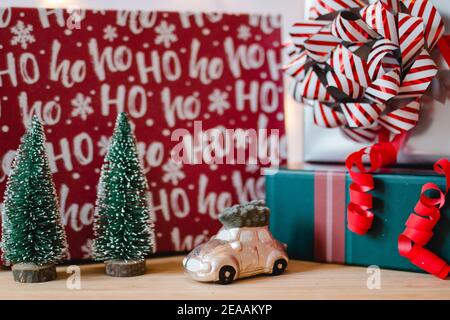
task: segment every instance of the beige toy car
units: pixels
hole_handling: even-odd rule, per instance
[[[197,281],[212,282],[218,281],[223,284],[228,284],[237,279],[263,273],[277,275],[284,273],[288,263],[288,258],[285,251],[286,246],[274,239],[268,228],[268,210],[263,201],[255,201],[245,205],[229,208],[233,213],[245,218],[236,222],[236,218],[227,219],[234,215],[226,212],[218,217],[225,226],[219,232],[206,243],[197,247],[182,261],[187,274]],[[254,225],[258,226],[235,226],[238,225]],[[254,215],[253,220],[247,216]],[[267,216],[262,220],[261,215]]]

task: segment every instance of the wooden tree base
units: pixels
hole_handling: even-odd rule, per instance
[[[56,269],[55,265],[46,265],[40,266],[35,264],[21,263],[20,264],[16,264],[12,266],[13,277],[16,282],[27,283],[37,283],[50,281],[55,280],[57,276]]]
[[[106,274],[110,276],[117,277],[130,277],[137,276],[145,274],[146,269],[145,264],[145,260],[137,261],[127,261],[115,260],[105,261],[106,270]]]

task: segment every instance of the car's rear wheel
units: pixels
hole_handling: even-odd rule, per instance
[[[236,270],[231,266],[224,266],[220,269],[219,274],[219,283],[224,284],[229,284],[233,281],[236,274]]]
[[[285,270],[287,266],[287,261],[284,259],[280,259],[276,260],[273,266],[272,273],[272,275],[281,275]]]

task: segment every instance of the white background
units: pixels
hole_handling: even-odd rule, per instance
[[[283,18],[283,36],[284,40],[288,40],[287,29],[292,23],[297,21],[302,20],[305,0],[1,0],[1,6],[24,7],[75,7],[95,9],[161,10],[172,11],[199,11],[208,12],[212,11],[228,13],[249,13],[272,14],[281,14]],[[285,104],[286,122],[288,135],[289,163],[295,163],[300,162],[302,158],[302,118],[301,107],[297,105],[286,93],[285,98]]]

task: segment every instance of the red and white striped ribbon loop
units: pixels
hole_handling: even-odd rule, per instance
[[[416,55],[420,53],[424,47],[425,40],[424,39],[424,27],[422,18],[416,17],[411,16],[406,14],[400,13],[398,16],[398,24],[400,37],[399,39],[401,51],[402,61],[403,68],[407,68],[416,56]]]
[[[399,12],[400,6],[400,1],[398,0],[381,0],[381,1],[384,5],[386,9],[388,9],[391,13],[395,14]]]
[[[335,88],[339,91],[343,93],[352,99],[360,99],[364,93],[364,89],[357,83],[352,81],[343,75],[339,73],[333,71],[329,71],[326,76],[328,85],[328,88]]]
[[[392,13],[388,11],[385,6],[381,1],[379,1],[362,9],[360,13],[362,18],[368,26],[379,34],[384,38],[389,40],[395,44],[398,44],[398,35],[396,21],[396,17]]]
[[[335,100],[331,94],[327,90],[325,86],[321,81],[314,69],[310,69],[307,73],[303,82],[299,89],[302,96],[307,99],[314,100],[321,102],[335,102]]]
[[[359,18],[355,14],[347,12],[341,12],[333,21],[331,27],[331,33],[335,36],[345,41],[352,42],[363,43],[371,41],[380,36],[375,32],[363,21]]]
[[[440,38],[444,32],[444,24],[442,19],[437,10],[433,5],[431,1],[427,0],[403,0],[404,5],[405,5],[412,16],[422,18],[425,28],[425,38],[427,45],[428,49],[431,51],[437,43]]]
[[[353,8],[361,8],[366,4],[362,1],[358,0],[315,0],[311,6],[309,13],[309,19],[315,19],[321,16],[331,13]]]
[[[294,60],[293,58],[290,63],[283,68],[286,73],[295,79],[299,81],[303,80],[306,73],[305,69],[305,65],[307,61],[307,53],[304,51],[296,56]]]
[[[345,125],[347,123],[344,115],[340,112],[322,103],[315,101],[313,105],[314,115],[314,123],[319,126],[328,128],[339,127]]]
[[[327,62],[327,63],[336,73],[344,75],[347,78],[363,87],[367,87],[369,85],[370,81],[368,74],[368,68],[366,62],[358,56],[341,44],[336,47],[331,54]]]
[[[398,94],[395,98],[397,99],[412,98],[421,98],[429,86],[432,80],[437,73],[438,69],[432,58],[426,50],[422,50],[419,56],[415,60],[413,64],[406,75],[403,80]]]
[[[314,21],[300,22],[292,25],[289,31],[290,36],[291,36],[293,44],[298,47],[303,47],[304,41],[321,30],[325,26],[331,22],[327,21],[316,20]]]
[[[346,48],[352,52],[354,52],[358,50],[363,46],[364,46],[364,43],[347,43],[346,46]]]
[[[368,103],[341,103],[340,105],[348,124],[349,128],[368,128],[373,126],[380,116],[386,107],[385,105],[374,104]]]
[[[418,122],[419,118],[420,102],[417,100],[413,100],[404,106],[397,109],[387,114],[381,116],[378,120],[380,124],[391,132],[395,134],[399,134],[410,130],[415,127]]]
[[[332,35],[330,30],[330,26],[326,26],[320,30],[320,31],[313,35],[304,42],[304,46],[309,55],[309,57],[316,61],[320,63],[325,62],[328,58],[330,54],[342,41],[342,40]]]
[[[350,139],[356,142],[361,143],[367,143],[374,142],[376,139],[378,135],[379,127],[367,128],[358,128],[354,129],[354,128],[341,127],[341,130],[344,135]]]
[[[365,97],[377,103],[382,104],[387,103],[391,99],[395,97],[399,93],[400,83],[400,68],[398,68],[386,73],[379,78],[372,82],[365,92]]]
[[[295,46],[292,41],[284,43],[283,44],[283,51],[286,57],[290,60],[296,59],[299,55],[303,52],[302,49]]]
[[[376,41],[372,48],[371,52],[369,53],[367,62],[368,66],[368,73],[372,81],[373,80],[378,79],[384,74],[394,69],[399,68],[399,63],[397,59],[394,54],[394,51],[398,49],[398,46],[386,39],[381,39]]]
[[[302,82],[295,81],[291,81],[288,89],[290,94],[294,99],[296,101],[300,103],[304,103],[306,102],[304,98],[301,94],[301,92],[300,90],[302,86]]]
[[[291,87],[291,91],[297,101],[305,101],[314,107],[314,120],[319,126],[332,127],[340,126],[345,135],[356,141],[374,141],[377,132],[380,139],[389,141],[413,128],[419,120],[420,99],[426,91],[437,72],[437,68],[430,56],[431,50],[442,36],[444,29],[442,19],[430,0],[317,0],[312,5],[312,12],[318,20],[294,25],[291,34],[298,50],[291,55],[291,63],[285,67],[286,73],[293,77],[296,84]]]

